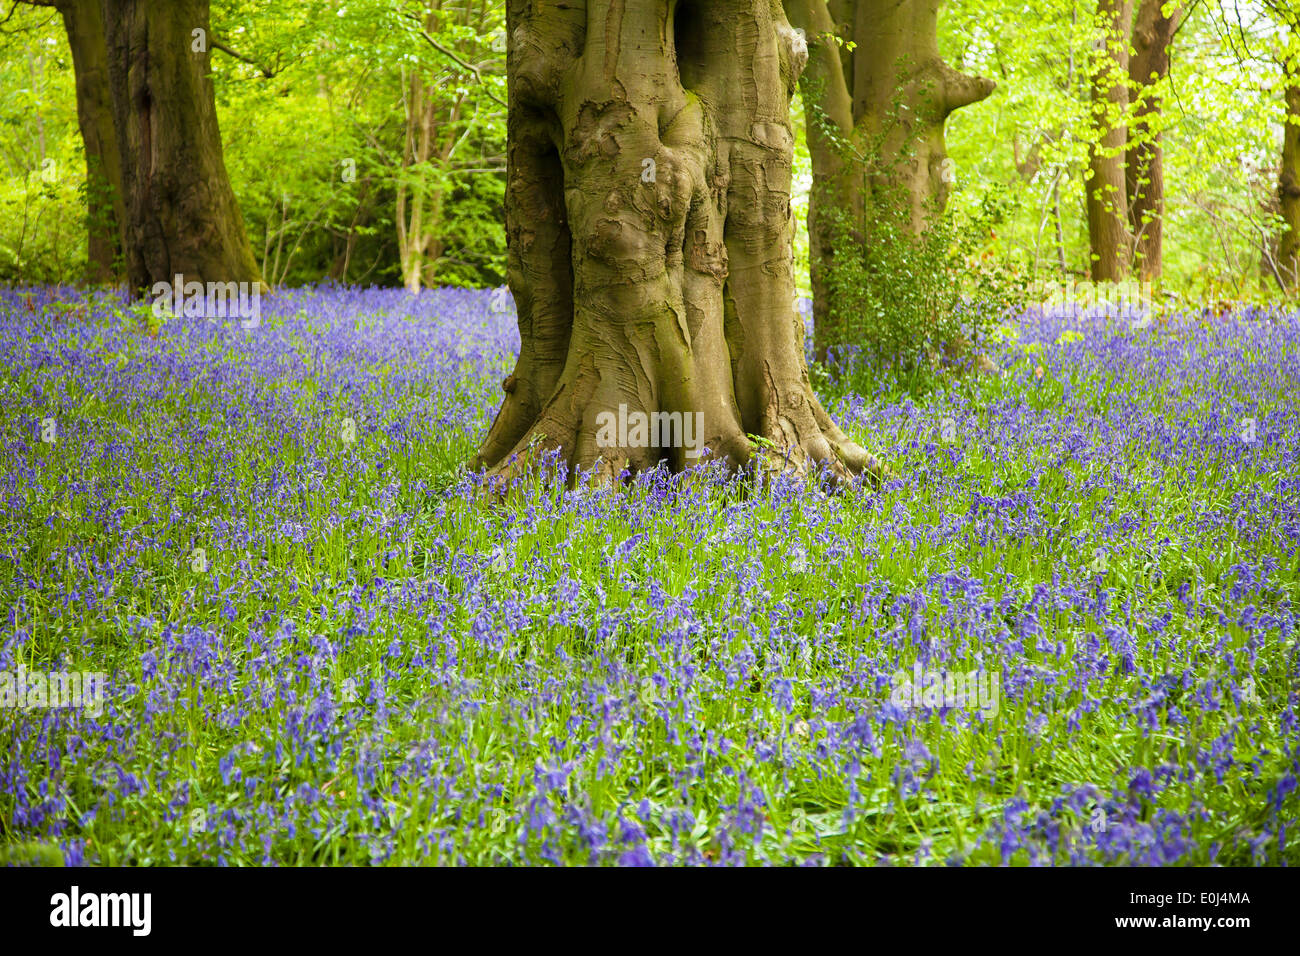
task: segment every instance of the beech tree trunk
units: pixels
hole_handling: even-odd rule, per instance
[[[1163,0],[1141,0],[1134,23],[1129,74],[1132,85],[1138,96],[1133,125],[1129,132],[1125,171],[1130,225],[1134,238],[1135,270],[1142,281],[1158,279],[1162,271],[1162,243],[1165,202],[1161,133],[1157,125],[1162,105],[1156,85],[1168,76],[1170,65],[1170,46],[1186,15],[1186,6],[1177,6],[1167,18],[1162,12]]]
[[[102,0],[112,105],[124,187],[124,248],[128,286],[144,292],[157,281],[171,282],[178,273],[188,282],[262,282],[225,167],[210,71],[209,0]]]
[[[857,45],[852,54],[854,74],[852,90],[856,127],[884,138],[883,154],[878,160],[883,176],[902,177],[911,200],[911,219],[914,231],[920,232],[933,215],[943,211],[956,171],[945,172],[947,157],[944,133],[946,118],[957,109],[986,99],[996,87],[993,81],[960,73],[943,61],[938,52],[937,19],[942,0],[859,0],[846,7],[854,18],[851,38]]]
[[[73,59],[79,124],[86,156],[88,217],[88,278],[92,283],[105,284],[116,281],[120,276],[125,210],[123,198],[120,156],[109,93],[109,76],[103,16],[99,0],[60,0],[58,7],[63,19]]]
[[[834,37],[849,29],[847,24],[837,24],[825,0],[788,0],[784,6],[792,26],[804,31],[809,48],[809,60],[800,84],[804,99],[806,135],[813,172],[808,215],[810,278],[813,296],[814,350],[817,359],[824,361],[831,346],[843,340],[827,279],[836,259],[835,215],[837,210],[854,222],[865,222],[866,184],[840,144],[850,142],[857,127],[850,90],[852,55],[846,60]],[[857,241],[866,242],[866,236],[858,236]],[[821,112],[820,122],[814,111]]]
[[[766,467],[810,470],[822,462],[841,478],[879,465],[832,422],[810,387],[804,358],[802,322],[793,307],[790,97],[808,56],[805,44],[789,25],[777,0],[572,0],[566,3],[508,0],[508,177],[506,203],[509,280],[518,311],[521,351],[514,373],[504,382],[505,399],[476,462],[501,478],[515,473],[541,452],[557,452],[563,464],[609,478],[666,463],[678,471],[692,460],[685,447],[646,447],[621,431],[612,447],[600,443],[598,418],[616,413],[701,415],[705,455],[740,467],[757,456]]]
[[[814,295],[815,349],[821,359],[831,344],[841,339],[825,277],[834,264],[833,218],[824,211],[841,209],[862,226],[852,241],[871,242],[872,204],[902,200],[907,204],[909,226],[916,236],[944,209],[956,172],[948,160],[944,136],[945,122],[954,110],[986,99],[996,86],[992,81],[959,73],[942,60],[938,52],[937,19],[942,0],[786,0],[784,6],[792,25],[804,31],[810,46],[810,64],[801,83],[814,176],[809,215],[811,274]],[[871,164],[869,175],[846,157],[841,143],[848,143]],[[817,111],[832,125],[829,132],[818,125]],[[852,51],[836,42],[835,37],[856,44]]]
[[[108,284],[119,280],[124,214],[120,159],[109,92],[108,67],[101,0],[23,0],[31,5],[54,8],[62,17],[73,61],[78,119],[86,159],[88,252],[87,280],[95,284]]]
[[[1092,72],[1091,89],[1093,129],[1089,155],[1089,169],[1086,179],[1086,200],[1091,252],[1091,274],[1094,281],[1118,282],[1128,275],[1132,258],[1133,239],[1128,220],[1128,190],[1125,169],[1127,130],[1130,25],[1132,18],[1132,0],[1098,0],[1098,19],[1103,33]]]

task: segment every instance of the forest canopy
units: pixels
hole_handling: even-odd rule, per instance
[[[217,0],[211,8],[211,69],[228,173],[261,274],[272,287],[324,280],[378,285],[491,287],[505,282],[506,35],[503,5],[465,0],[301,0]],[[1188,297],[1253,295],[1277,283],[1277,246],[1285,228],[1279,185],[1289,89],[1295,84],[1296,12],[1288,0],[1147,4],[1174,21],[1166,74],[1136,91],[1106,125],[1095,122],[1093,86],[1105,9],[1081,0],[947,0],[937,18],[938,51],[953,69],[995,83],[985,99],[950,115],[946,131],[950,215],[979,218],[980,232],[962,247],[964,257],[1051,283],[1089,276],[1092,264],[1087,203],[1090,159],[1110,128],[1142,126],[1127,148],[1160,137],[1165,198],[1161,289]],[[86,225],[88,197],[94,190],[78,125],[74,64],[63,20],[53,4],[10,3],[0,33],[0,281],[71,283],[87,277]],[[805,83],[795,100],[797,261],[800,286],[808,291],[807,203],[813,179],[804,109]],[[1159,107],[1136,123],[1138,111],[1152,101]]]

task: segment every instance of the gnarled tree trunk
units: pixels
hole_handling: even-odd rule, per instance
[[[510,286],[516,300],[522,344],[516,369],[503,385],[507,395],[476,461],[500,476],[512,474],[537,452],[557,450],[565,464],[610,477],[667,462],[675,470],[689,464],[691,448],[638,441],[622,428],[614,442],[602,444],[600,419],[609,415],[700,415],[703,447],[738,467],[755,454],[751,433],[773,443],[771,465],[807,469],[823,461],[840,476],[878,466],[831,421],[811,389],[804,361],[802,323],[793,308],[790,97],[807,57],[806,45],[788,25],[778,0],[575,0],[565,4],[509,0],[507,226]]]
[[[1161,133],[1157,125],[1162,105],[1156,84],[1168,76],[1170,65],[1170,46],[1186,15],[1186,6],[1177,6],[1166,17],[1163,13],[1163,0],[1141,0],[1133,27],[1132,40],[1133,51],[1129,65],[1130,80],[1138,98],[1132,127],[1129,131],[1125,171],[1130,225],[1134,238],[1135,268],[1140,280],[1158,279],[1162,271],[1162,245],[1165,202]]]
[[[1089,154],[1089,169],[1085,184],[1091,255],[1091,274],[1094,281],[1119,282],[1128,275],[1132,258],[1133,238],[1128,223],[1128,192],[1125,168],[1127,129],[1129,54],[1129,34],[1132,17],[1132,0],[1098,0],[1098,19],[1102,34],[1092,73],[1091,90],[1093,128]]]
[[[908,225],[917,236],[945,206],[955,174],[947,155],[944,134],[946,120],[954,110],[986,99],[996,86],[991,80],[961,74],[944,62],[938,51],[937,22],[940,0],[788,0],[783,4],[793,26],[804,31],[810,46],[810,63],[802,82],[814,181],[810,197],[809,226],[816,354],[823,359],[830,345],[841,338],[825,277],[834,264],[834,217],[825,213],[837,209],[862,226],[853,239],[871,243],[872,203],[893,202],[900,192],[908,207]],[[872,177],[846,158],[841,143],[851,143],[870,162]],[[856,44],[852,51],[836,42],[835,37]],[[830,129],[821,128],[815,115],[819,111]]]
[[[261,282],[224,163],[209,64],[210,33],[208,0],[102,0],[113,111],[122,172],[125,212],[124,235],[128,287],[139,292],[181,274],[187,282]]]

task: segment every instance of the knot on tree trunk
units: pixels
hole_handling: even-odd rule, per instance
[[[954,69],[945,62],[940,61],[940,71],[943,78],[945,94],[944,101],[944,113],[945,117],[958,109],[985,100],[996,88],[996,84],[992,79],[964,74]]]

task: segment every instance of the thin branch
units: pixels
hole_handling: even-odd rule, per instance
[[[456,54],[436,41],[422,26],[418,26],[416,32],[430,45],[436,50],[472,74],[476,80],[483,88],[486,95],[500,106],[508,108],[508,104],[493,93],[483,78],[482,71],[479,67],[465,61]],[[420,25],[419,17],[411,12],[403,15]]]
[[[210,40],[212,47],[225,53],[231,57],[254,67],[267,79],[274,78],[280,70],[274,69],[238,52],[219,39],[214,37]]]

